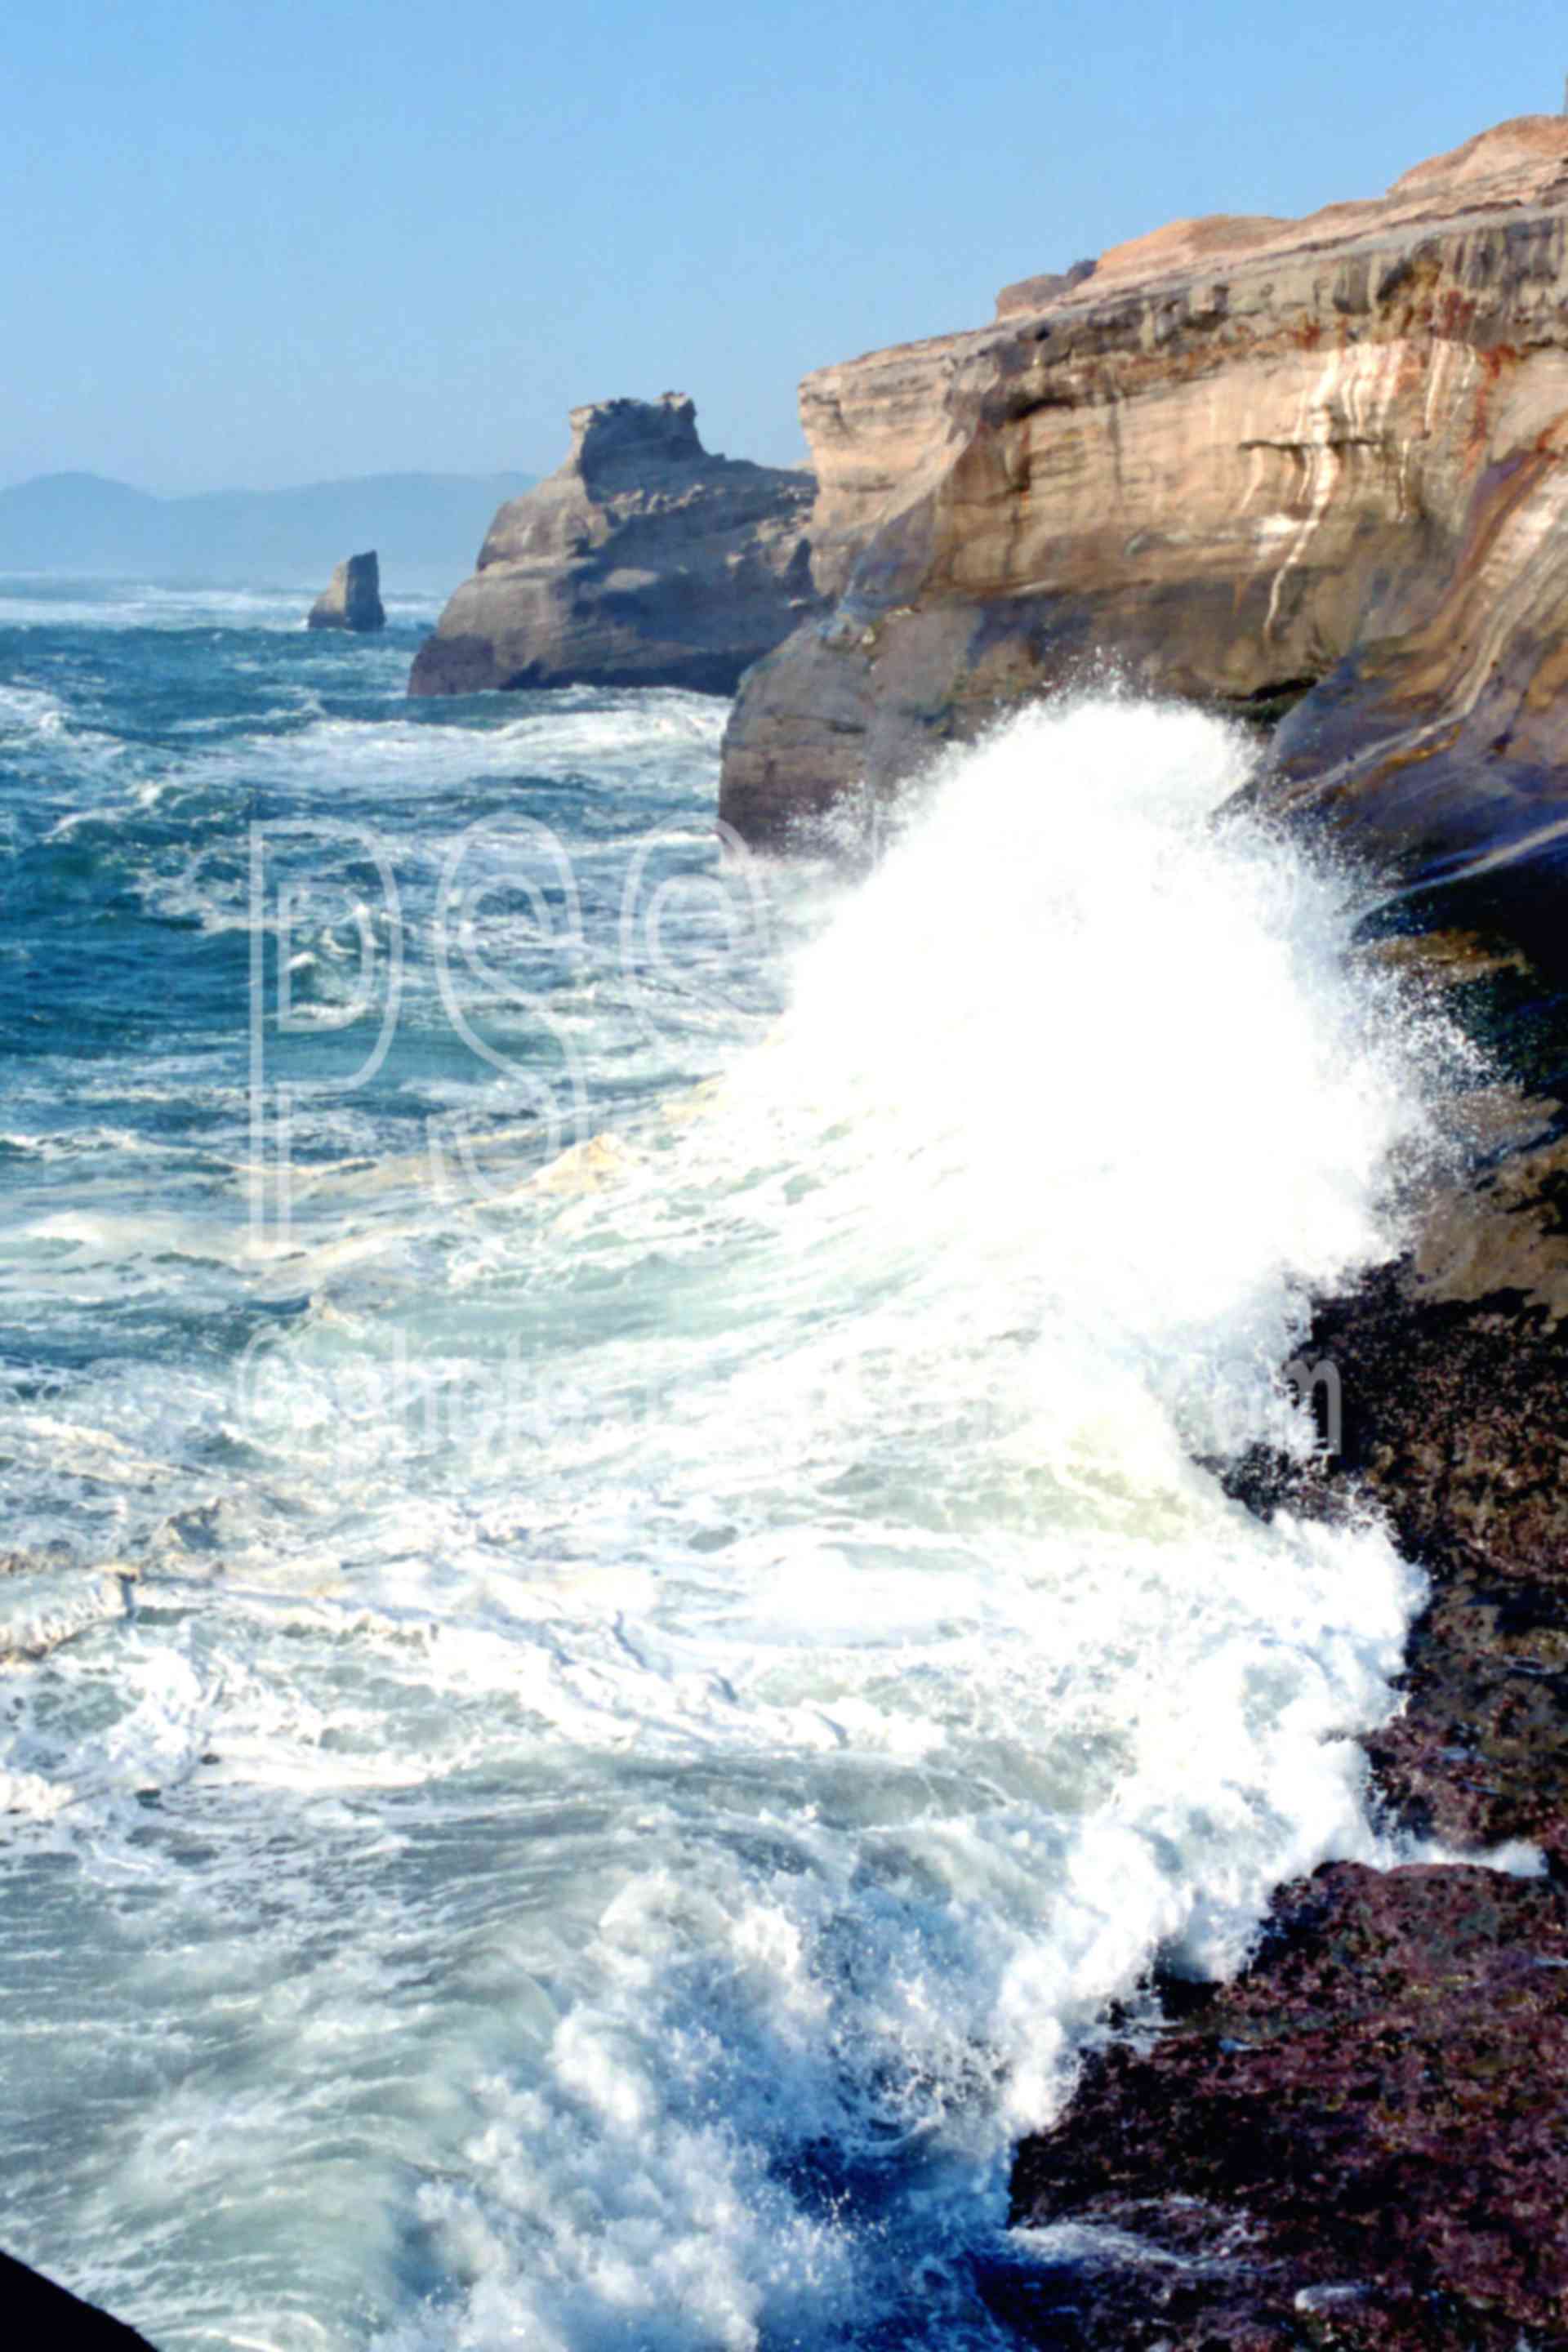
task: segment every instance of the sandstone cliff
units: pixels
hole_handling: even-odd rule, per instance
[[[379,591],[379,567],[377,552],[372,551],[349,557],[336,566],[328,587],[316,600],[308,617],[310,629],[343,629],[358,633],[375,632],[385,626],[385,615]]]
[[[884,793],[948,738],[969,735],[1008,701],[1113,671],[1143,688],[1271,711],[1304,693],[1277,739],[1279,789],[1423,875],[1550,852],[1568,815],[1568,121],[1534,116],[1506,124],[1408,173],[1382,200],[1335,205],[1300,223],[1231,217],[1181,223],[1104,255],[1094,269],[1007,289],[992,326],[870,356],[807,377],[800,403],[821,486],[812,528],[819,587],[837,601],[830,616],[800,631],[747,679],[727,738],[721,811],[748,839],[773,843],[847,793]]]
[[[418,695],[575,685],[666,685],[730,694],[744,671],[820,605],[812,586],[805,528],[816,486],[809,475],[712,456],[701,446],[691,400],[670,393],[656,403],[617,399],[573,411],[571,456],[552,477],[500,509],[480,551],[476,574],[457,591],[415,662],[409,690]]]

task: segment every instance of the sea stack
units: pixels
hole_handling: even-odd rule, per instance
[[[308,617],[310,629],[341,629],[359,633],[377,632],[385,625],[385,614],[379,591],[379,567],[376,551],[349,556],[335,567],[329,585],[316,600]]]
[[[571,412],[572,451],[546,480],[500,509],[481,548],[475,574],[456,592],[414,663],[410,693],[442,694],[581,685],[664,687],[731,694],[746,670],[821,607],[812,583],[806,525],[816,487],[811,474],[711,455],[700,443],[693,401],[673,391],[652,402],[625,397],[584,405]]]
[[[1535,115],[1504,124],[1406,173],[1381,199],[1336,204],[1302,221],[1227,215],[1178,222],[1071,271],[1008,287],[991,325],[820,370],[802,384],[801,411],[821,488],[812,527],[817,584],[837,605],[751,674],[736,707],[725,749],[721,813],[751,843],[785,845],[838,798],[890,793],[947,741],[969,740],[1017,700],[1113,676],[1139,689],[1271,718],[1294,703],[1274,744],[1278,786],[1415,879],[1561,833],[1568,796],[1568,121]]]

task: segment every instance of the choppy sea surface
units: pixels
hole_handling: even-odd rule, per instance
[[[1305,1329],[1305,1295],[1394,1246],[1391,1191],[1439,1140],[1448,1040],[1388,975],[1346,961],[1356,894],[1254,827],[1214,824],[1252,753],[1210,719],[1104,698],[1024,717],[948,767],[868,877],[750,865],[714,835],[721,702],[653,691],[406,702],[407,662],[436,606],[405,600],[374,642],[307,635],[299,597],[30,579],[0,583],[0,1543],[32,1564],[0,1579],[0,1612],[43,1611],[72,1637],[0,1673],[0,2242],[129,2318],[166,2352],[224,2345],[287,2352],[733,2352],[1005,2345],[983,2296],[987,2267],[1051,2252],[1005,2234],[1009,2148],[1059,2106],[1078,2055],[1154,1959],[1198,1974],[1237,1965],[1274,1882],[1330,1854],[1378,1857],[1353,1731],[1383,1717],[1420,1582],[1376,1527],[1262,1526],[1229,1501],[1196,1458],[1312,1435],[1276,1377]]]

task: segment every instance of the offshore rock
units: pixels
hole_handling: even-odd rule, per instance
[[[477,572],[455,593],[413,665],[411,694],[574,686],[662,686],[731,694],[746,669],[821,606],[812,583],[806,526],[816,488],[811,475],[709,454],[698,436],[694,403],[673,392],[654,402],[620,398],[572,411],[572,454],[552,477],[500,509],[479,552]]]
[[[308,617],[310,629],[342,629],[359,633],[376,632],[385,625],[385,613],[380,597],[378,554],[373,551],[349,557],[336,566],[327,588],[316,600]]]
[[[726,740],[721,813],[751,842],[778,844],[835,802],[885,794],[950,739],[969,737],[1017,698],[1116,674],[1139,688],[1270,714],[1297,699],[1278,742],[1280,791],[1413,875],[1439,877],[1479,856],[1552,857],[1568,806],[1568,121],[1528,116],[1405,175],[1382,200],[1334,205],[1300,222],[1228,217],[1182,223],[1103,255],[1089,276],[1021,282],[992,325],[823,369],[804,382],[800,409],[821,486],[812,528],[817,583],[837,609],[795,635],[746,680]]]

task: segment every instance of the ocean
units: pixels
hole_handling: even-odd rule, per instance
[[[985,2276],[1054,2248],[1005,2231],[1010,2149],[1060,2108],[1083,2051],[1148,2014],[1150,1968],[1213,1976],[1242,1963],[1273,1885],[1330,1855],[1386,1860],[1352,1733],[1384,1717],[1422,1580],[1377,1524],[1259,1523],[1202,1465],[1259,1441],[1308,1450],[1316,1426],[1278,1377],[1306,1333],[1309,1297],[1396,1248],[1402,1193],[1442,1150],[1463,1051],[1407,980],[1350,951],[1365,896],[1253,819],[1218,820],[1258,747],[1215,719],[1109,694],[1016,717],[896,813],[873,867],[754,862],[714,830],[721,701],[658,690],[407,702],[403,683],[435,601],[393,599],[379,639],[307,634],[300,595],[32,578],[0,583],[0,1447],[8,1573],[0,1573],[0,2048],[7,2129],[0,2244],[129,2319],[165,2352],[232,2345],[272,2352],[797,2352],[1006,2346]]]

